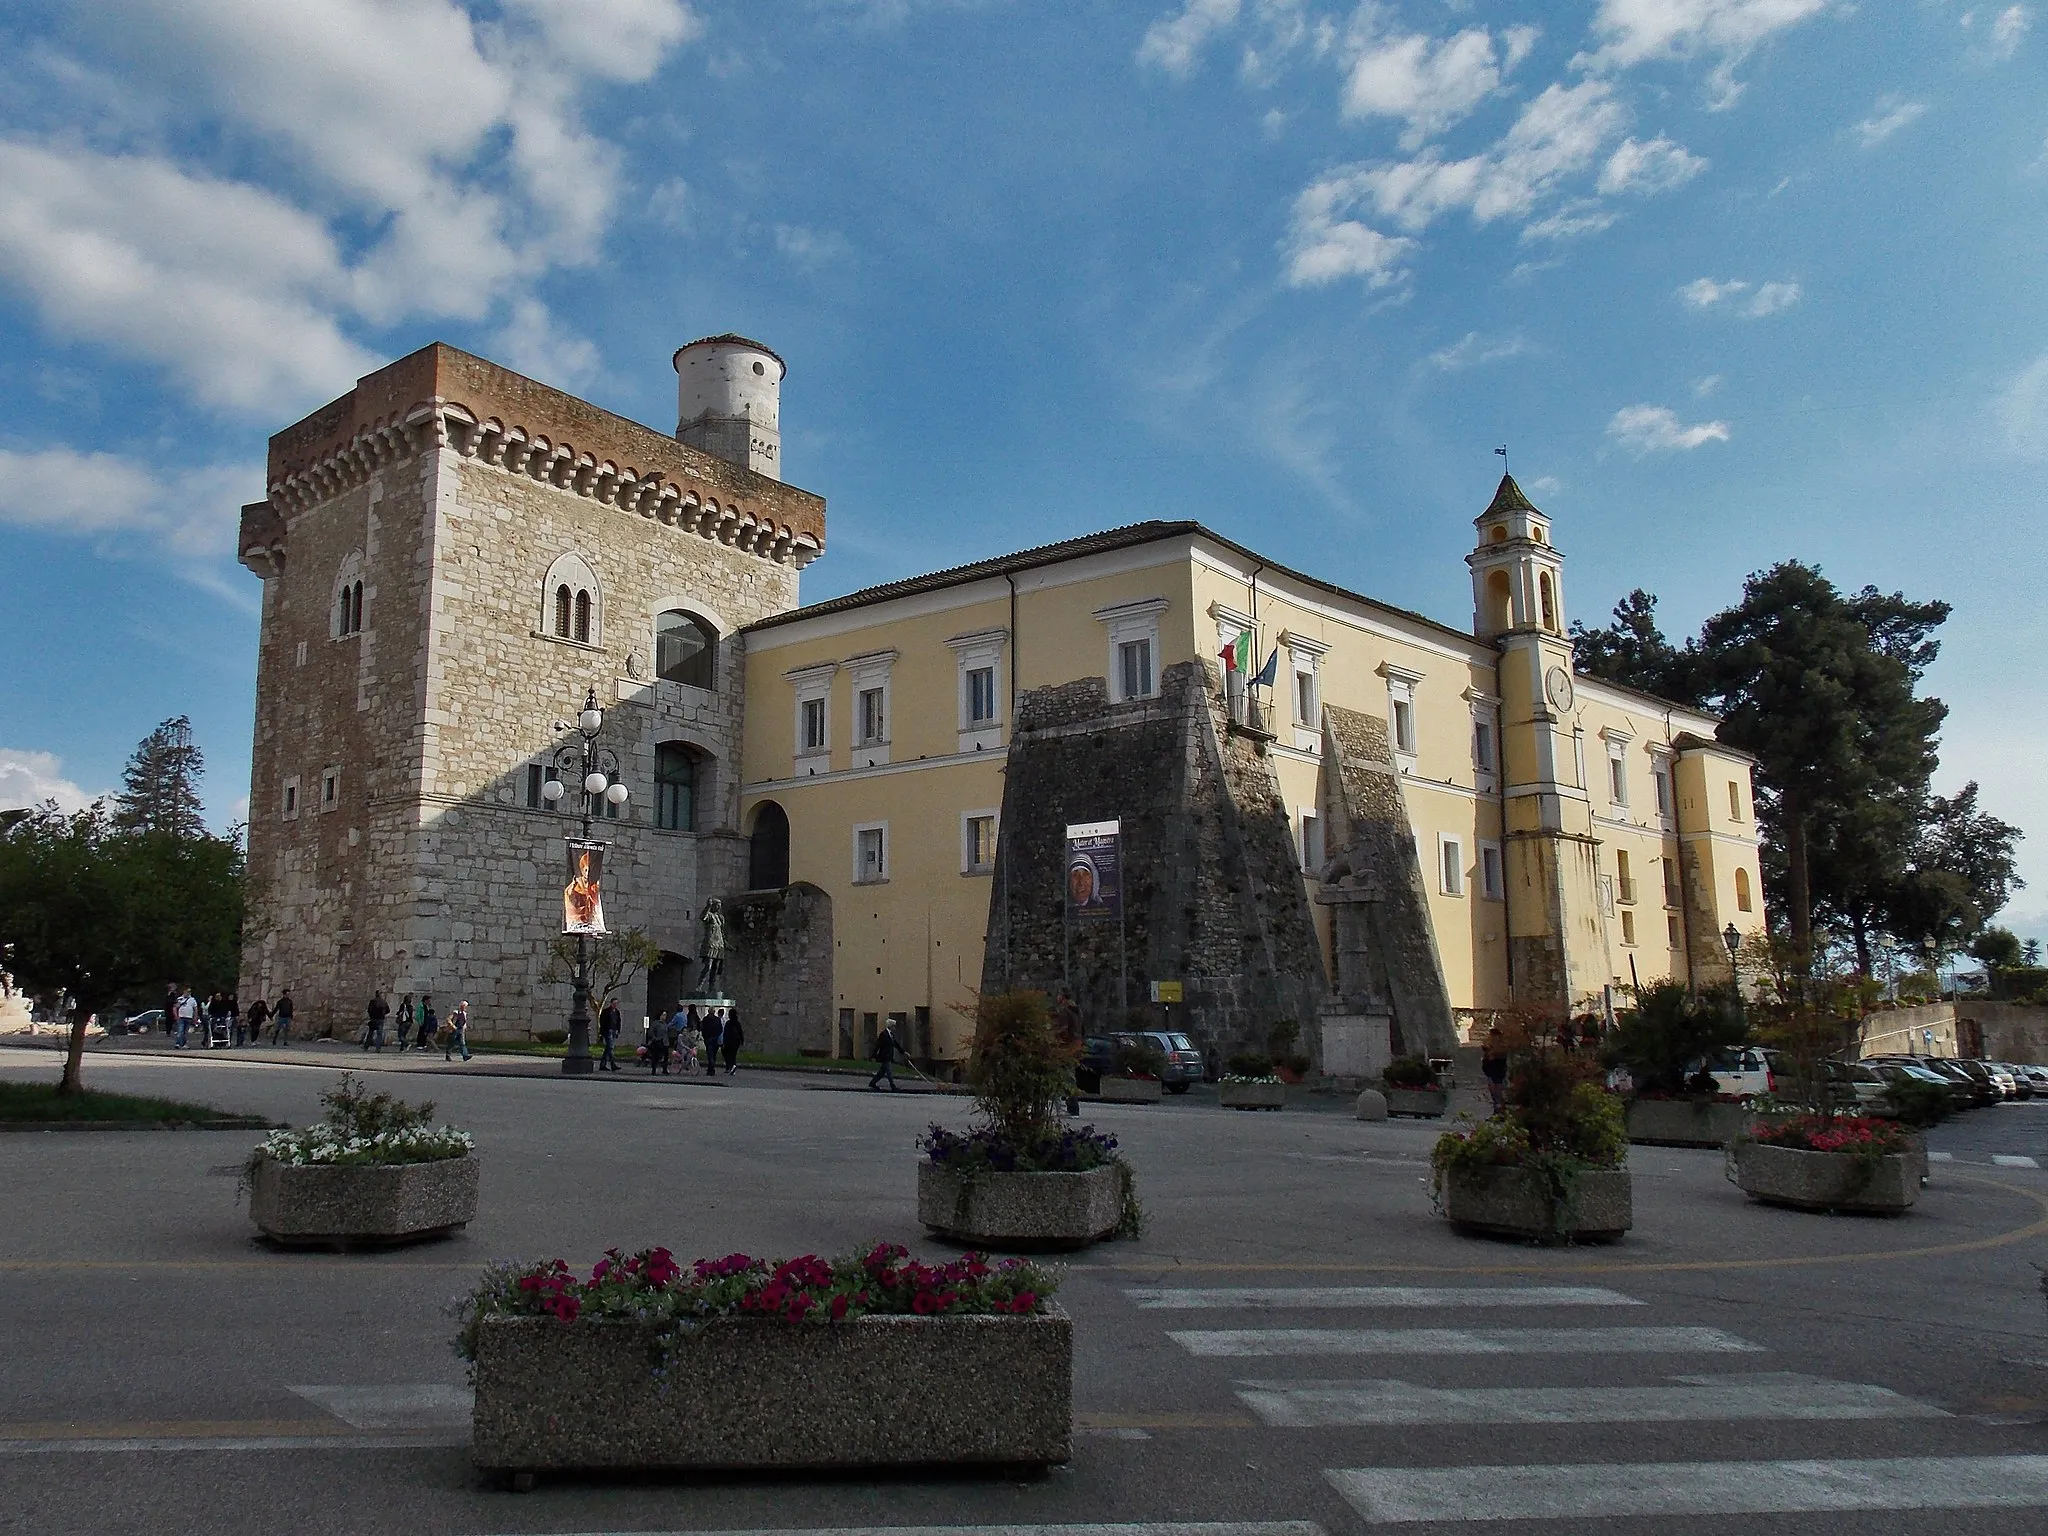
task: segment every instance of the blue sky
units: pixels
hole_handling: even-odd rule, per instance
[[[231,560],[236,507],[261,495],[264,439],[393,356],[442,338],[666,430],[674,421],[673,347],[728,328],[760,337],[790,360],[782,417],[787,477],[829,497],[828,555],[805,575],[807,598],[1144,517],[1195,517],[1290,564],[1457,624],[1470,621],[1464,554],[1506,445],[1567,555],[1567,609],[1593,623],[1632,585],[1655,591],[1673,633],[1736,598],[1743,574],[1782,558],[1957,605],[1930,686],[1951,704],[1940,785],[1981,779],[1989,808],[2030,830],[2015,926],[2048,935],[2040,483],[2048,460],[2048,8],[2036,3],[1618,0],[1565,4],[947,0],[293,0],[103,0],[89,7],[28,2],[0,19],[0,645],[0,801],[111,788],[133,743],[162,717],[189,712],[208,757],[210,811],[225,823],[246,795],[258,584]]]

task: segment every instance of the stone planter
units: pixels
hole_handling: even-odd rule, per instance
[[[1708,1099],[1637,1099],[1631,1101],[1627,1108],[1627,1137],[1634,1144],[1691,1147],[1723,1147],[1740,1136],[1757,1117],[1739,1103],[1718,1102]]]
[[[1285,1083],[1226,1082],[1219,1084],[1218,1101],[1221,1107],[1246,1110],[1283,1108],[1286,1101],[1286,1087]]]
[[[1122,1219],[1122,1174],[1115,1162],[1084,1172],[994,1172],[968,1178],[926,1160],[918,1164],[918,1218],[933,1233],[962,1243],[1012,1249],[1080,1247],[1111,1234]]]
[[[1731,1150],[1732,1175],[1739,1188],[1760,1202],[1813,1211],[1846,1211],[1899,1214],[1911,1207],[1919,1196],[1922,1161],[1909,1152],[1868,1160],[1851,1154],[1818,1152],[1742,1141]]]
[[[714,1320],[678,1342],[660,1385],[653,1374],[659,1329],[638,1323],[561,1323],[545,1317],[488,1318],[478,1331],[472,1457],[477,1466],[528,1486],[535,1471],[576,1469],[765,1470],[1064,1463],[1071,1453],[1072,1331],[1068,1317],[1055,1307],[1036,1317],[869,1317],[837,1326],[735,1318]]]
[[[1587,1169],[1580,1174],[1576,1207],[1563,1231],[1557,1230],[1547,1182],[1519,1167],[1503,1166],[1470,1171],[1453,1171],[1446,1174],[1441,1194],[1444,1213],[1456,1226],[1484,1233],[1546,1240],[1615,1241],[1632,1226],[1632,1185],[1627,1169]]]
[[[257,1165],[250,1193],[250,1217],[267,1239],[284,1246],[337,1247],[392,1245],[451,1234],[472,1220],[476,1213],[479,1167],[474,1155],[414,1164],[348,1166],[283,1164],[265,1156]]]
[[[1157,1078],[1127,1078],[1105,1074],[1100,1080],[1097,1096],[1104,1102],[1125,1103],[1156,1103],[1162,1101],[1164,1085]]]
[[[1440,1088],[1417,1089],[1407,1088],[1385,1088],[1383,1092],[1390,1116],[1442,1117],[1447,1112],[1450,1096],[1448,1091]]]

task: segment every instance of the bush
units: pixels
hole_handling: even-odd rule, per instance
[[[1225,1064],[1225,1073],[1233,1077],[1264,1080],[1274,1076],[1272,1061],[1268,1056],[1256,1053],[1242,1053],[1229,1057]]]
[[[1159,1078],[1164,1071],[1165,1059],[1163,1051],[1150,1038],[1117,1038],[1112,1054],[1111,1065],[1114,1073],[1127,1077]]]
[[[538,1044],[552,1046],[565,1044],[568,1037],[567,1029],[546,1029],[534,1032],[532,1038]]]
[[[1435,1075],[1426,1059],[1416,1056],[1394,1058],[1382,1072],[1383,1085],[1390,1090],[1413,1089],[1429,1089],[1437,1086]]]
[[[1953,1111],[1953,1101],[1948,1089],[1943,1085],[1901,1076],[1888,1084],[1881,1102],[1887,1106],[1892,1117],[1907,1125],[1921,1127],[1933,1125],[1947,1118]]]
[[[1664,982],[1638,990],[1636,1007],[1621,1014],[1608,1053],[1610,1060],[1627,1068],[1638,1093],[1673,1094],[1714,1091],[1710,1071],[1698,1075],[1703,1081],[1688,1081],[1685,1068],[1696,1059],[1708,1061],[1747,1042],[1748,1030],[1733,998],[1725,988],[1694,994],[1680,982]]]
[[[417,1163],[465,1157],[474,1147],[471,1136],[450,1126],[433,1127],[434,1102],[409,1105],[386,1092],[370,1093],[350,1074],[344,1074],[340,1082],[321,1097],[328,1110],[324,1120],[302,1131],[282,1130],[274,1132],[252,1152],[244,1167],[245,1182],[264,1158],[291,1165],[315,1164],[346,1166]]]
[[[982,995],[975,1006],[976,1026],[968,1074],[977,1107],[997,1134],[1018,1146],[1036,1143],[1052,1134],[1074,1085],[1074,1068],[1080,1046],[1060,1040],[1051,1023],[1048,1000],[1042,991],[1024,990]]]

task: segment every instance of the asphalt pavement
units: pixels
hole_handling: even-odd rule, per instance
[[[1118,1135],[1138,1171],[1147,1233],[1072,1257],[1059,1298],[1076,1319],[1076,1456],[1046,1477],[553,1480],[522,1496],[490,1488],[468,1467],[463,1376],[445,1306],[492,1257],[595,1257],[660,1242],[686,1256],[843,1250],[886,1237],[936,1255],[914,1224],[914,1139],[929,1121],[966,1125],[972,1106],[957,1097],[872,1094],[790,1073],[680,1082],[627,1073],[584,1081],[524,1070],[504,1075],[428,1071],[404,1088],[476,1134],[483,1178],[479,1219],[454,1240],[393,1253],[277,1254],[254,1243],[232,1172],[254,1139],[247,1133],[13,1134],[0,1144],[0,1530],[409,1532],[983,1530],[1286,1536],[1381,1530],[1558,1532],[2035,1535],[2048,1526],[2048,1317],[2034,1266],[2048,1257],[2048,1104],[2000,1105],[1935,1130],[1931,1187],[1904,1219],[1829,1218],[1756,1207],[1726,1181],[1718,1152],[1635,1148],[1636,1230],[1615,1247],[1558,1250],[1459,1237],[1429,1208],[1426,1158],[1437,1123],[1362,1123],[1336,1113],[1222,1111],[1206,1093],[1146,1106],[1090,1106],[1086,1118]],[[348,1059],[103,1051],[87,1063],[94,1085],[171,1095],[304,1124]],[[48,1054],[0,1049],[0,1077],[47,1074]]]

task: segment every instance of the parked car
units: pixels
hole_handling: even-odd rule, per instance
[[[1904,1079],[1908,1079],[1941,1087],[1948,1093],[1951,1107],[1957,1110],[1970,1108],[1975,1100],[1974,1089],[1963,1080],[1933,1070],[1912,1058],[1888,1058],[1869,1059],[1860,1064],[1884,1078],[1887,1084]]]
[[[1981,1067],[1974,1063],[1959,1058],[1929,1057],[1923,1059],[1932,1069],[1959,1080],[1971,1088],[1973,1106],[1982,1107],[1998,1103],[2001,1097],[1998,1089]]]
[[[2011,1080],[2014,1088],[2014,1098],[2021,1100],[2030,1100],[2036,1092],[2035,1086],[2030,1076],[2022,1066],[2012,1063],[2000,1062],[1993,1064]]]
[[[109,1033],[142,1034],[155,1033],[163,1028],[165,1017],[165,1009],[152,1009],[120,1020],[118,1028],[109,1029]]]
[[[1704,1058],[1696,1058],[1685,1067],[1686,1075],[1689,1080],[1705,1069],[1711,1071],[1717,1092],[1744,1098],[1773,1093],[1776,1089],[1776,1053],[1767,1048],[1751,1046],[1721,1053],[1714,1058],[1710,1067]]]
[[[1983,1101],[1980,1086],[1976,1080],[1953,1065],[1952,1059],[1904,1055],[1889,1055],[1866,1062],[1873,1066],[1893,1065],[1931,1076],[1949,1087],[1955,1108],[1959,1110],[1977,1107]]]
[[[2018,1064],[2017,1070],[2027,1079],[2036,1095],[2048,1097],[2048,1067],[2030,1064]]]
[[[1128,1031],[1086,1037],[1076,1072],[1077,1085],[1087,1091],[1097,1091],[1103,1074],[1114,1070],[1119,1047],[1150,1046],[1160,1056],[1159,1077],[1166,1091],[1182,1095],[1205,1076],[1203,1058],[1183,1033],[1163,1031]]]
[[[2010,1100],[2017,1097],[2017,1088],[2009,1068],[2001,1063],[1975,1059],[1969,1064],[1982,1071],[2002,1100]]]
[[[1869,1107],[1884,1099],[1888,1080],[1865,1063],[1828,1060],[1823,1063],[1831,1102],[1840,1106]]]

